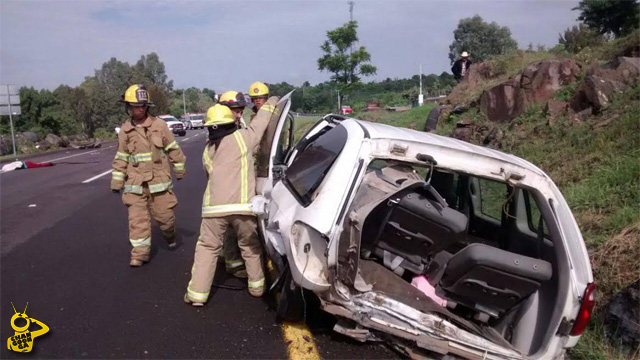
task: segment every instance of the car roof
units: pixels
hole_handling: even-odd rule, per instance
[[[514,155],[504,153],[500,151],[475,145],[456,139],[425,132],[404,128],[397,127],[355,119],[344,120],[347,121],[354,120],[368,132],[370,139],[387,139],[423,143],[431,146],[448,149],[462,154],[471,154],[484,156],[499,161],[512,164],[518,166],[547,177],[543,171],[531,163]]]

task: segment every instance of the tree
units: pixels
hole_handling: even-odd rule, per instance
[[[132,68],[132,83],[151,84],[155,84],[161,86],[166,93],[172,91],[173,87],[173,80],[169,81],[165,71],[165,67],[163,63],[155,52],[142,56]]]
[[[449,58],[452,64],[457,60],[463,51],[469,52],[473,60],[477,62],[483,61],[494,55],[504,54],[510,51],[517,49],[518,45],[516,41],[511,37],[511,33],[509,27],[501,27],[496,22],[488,23],[484,22],[478,14],[472,17],[459,20],[458,26],[454,31],[454,40],[449,47]]]
[[[352,51],[352,46],[358,42],[357,29],[358,26],[356,21],[351,21],[334,30],[327,31],[327,39],[322,45],[323,56],[317,60],[319,70],[334,73],[330,78],[340,92],[339,99],[339,106],[341,105],[343,96],[350,93],[361,83],[361,77],[375,75],[377,71],[376,67],[370,64],[371,57],[363,45],[357,49]]]
[[[637,0],[581,0],[577,7],[572,10],[580,10],[580,15],[577,19],[583,22],[589,27],[601,34],[612,34],[616,37],[627,35],[640,26],[640,5]]]
[[[574,26],[565,30],[564,35],[559,33],[559,44],[563,45],[566,51],[576,54],[586,47],[602,44],[605,40],[601,34],[589,28],[583,24],[579,24],[579,26]]]

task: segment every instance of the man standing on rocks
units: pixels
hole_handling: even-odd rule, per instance
[[[469,58],[469,54],[466,51],[461,54],[461,58],[456,61],[453,65],[451,69],[456,81],[459,83],[465,78],[472,63]]]

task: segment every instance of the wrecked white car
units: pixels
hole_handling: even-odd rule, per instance
[[[445,354],[474,359],[557,359],[576,343],[588,323],[594,299],[592,270],[582,236],[572,214],[560,191],[543,171],[521,158],[442,136],[331,115],[323,117],[294,145],[289,95],[278,104],[280,122],[267,135],[273,138],[268,171],[259,172],[259,190],[266,200],[260,224],[269,256],[280,271],[280,311],[292,305],[291,289],[303,288],[312,291],[320,300],[322,309],[339,319],[333,330],[360,341],[386,341],[411,357],[434,357]]]

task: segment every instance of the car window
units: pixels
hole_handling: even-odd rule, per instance
[[[503,207],[507,201],[508,193],[506,184],[495,181],[479,178],[478,181],[480,189],[481,210],[482,214],[490,217],[501,222]]]
[[[529,229],[537,234],[539,233],[539,226],[541,218],[541,212],[534,198],[528,191],[524,190],[524,195],[525,203],[527,214],[527,220]],[[544,237],[549,237],[549,230],[546,222],[542,218],[543,231]]]
[[[319,186],[344,147],[347,140],[347,131],[343,126],[339,125],[328,131],[317,138],[310,143],[299,153],[290,166],[285,172],[285,183],[304,206],[308,206],[311,203],[313,194]]]
[[[204,116],[202,115],[196,115],[192,116],[192,119],[195,120],[203,120],[204,118]]]

